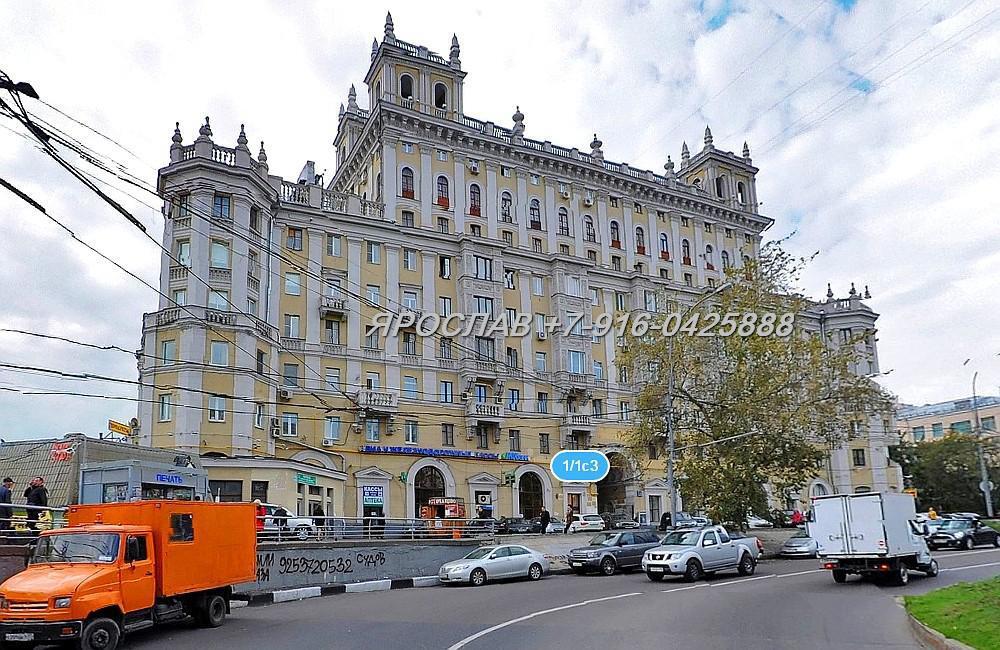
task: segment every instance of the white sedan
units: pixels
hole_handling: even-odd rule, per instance
[[[461,559],[446,563],[440,567],[438,576],[441,583],[466,583],[476,586],[480,586],[493,579],[526,577],[533,581],[538,580],[549,570],[549,562],[541,553],[520,545],[481,546]]]
[[[606,529],[606,524],[603,518],[597,514],[587,514],[583,515],[574,515],[569,528],[569,533],[584,532],[600,532]]]
[[[749,515],[747,518],[747,523],[750,528],[773,528],[773,523],[767,520],[757,516],[753,515]]]

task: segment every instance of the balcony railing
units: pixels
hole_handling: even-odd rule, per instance
[[[221,268],[209,268],[209,282],[227,283],[231,282],[232,273],[231,269]]]
[[[321,311],[326,312],[333,312],[342,313],[346,311],[346,300],[343,298],[332,296],[322,296],[321,301]]]
[[[367,388],[357,391],[356,399],[361,406],[366,408],[381,409],[398,409],[398,403],[397,396],[395,392]]]
[[[186,266],[171,266],[169,273],[169,280],[174,281],[187,280],[189,273],[189,268]]]
[[[505,410],[503,406],[492,401],[487,402],[471,401],[466,405],[466,415],[471,418],[478,419],[491,419],[495,420],[503,417]]]
[[[370,360],[383,361],[385,358],[385,353],[383,349],[364,347],[366,348],[362,348],[364,357]]]

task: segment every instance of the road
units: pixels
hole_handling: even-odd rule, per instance
[[[978,549],[972,552],[942,551],[936,554],[943,571],[933,580],[914,574],[908,587],[883,586],[852,579],[840,586],[813,560],[770,560],[762,562],[753,578],[722,574],[702,583],[688,584],[671,578],[655,584],[638,572],[611,577],[559,575],[534,583],[519,580],[480,587],[437,587],[334,596],[256,608],[236,609],[222,629],[206,630],[181,625],[138,633],[128,639],[127,648],[169,648],[175,650],[270,648],[445,649],[492,650],[560,647],[581,650],[592,648],[696,648],[703,650],[730,648],[919,648],[907,629],[904,612],[892,597],[918,593],[957,582],[976,580],[1000,574],[1000,549]]]

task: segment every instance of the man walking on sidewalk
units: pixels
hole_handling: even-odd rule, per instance
[[[566,521],[564,530],[564,534],[567,534],[570,530],[571,525],[573,521],[574,514],[574,510],[572,506],[569,506],[566,513]]]
[[[544,506],[543,507],[540,514],[540,522],[541,528],[540,532],[543,536],[547,532],[547,528],[551,521],[551,517],[550,514]]]

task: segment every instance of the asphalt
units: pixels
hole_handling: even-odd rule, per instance
[[[516,581],[473,587],[439,587],[334,596],[235,611],[221,629],[204,630],[184,624],[140,632],[127,639],[125,648],[168,648],[175,650],[269,648],[448,649],[531,649],[549,646],[585,650],[591,648],[695,648],[699,650],[801,648],[920,648],[907,629],[905,614],[893,597],[923,592],[949,584],[1000,575],[1000,549],[981,548],[972,552],[942,551],[935,554],[943,571],[934,579],[914,574],[908,587],[883,586],[853,578],[840,586],[813,560],[764,560],[750,579],[722,573],[710,580],[690,585],[671,578],[653,584],[641,572],[612,576],[550,576],[538,582]]]

